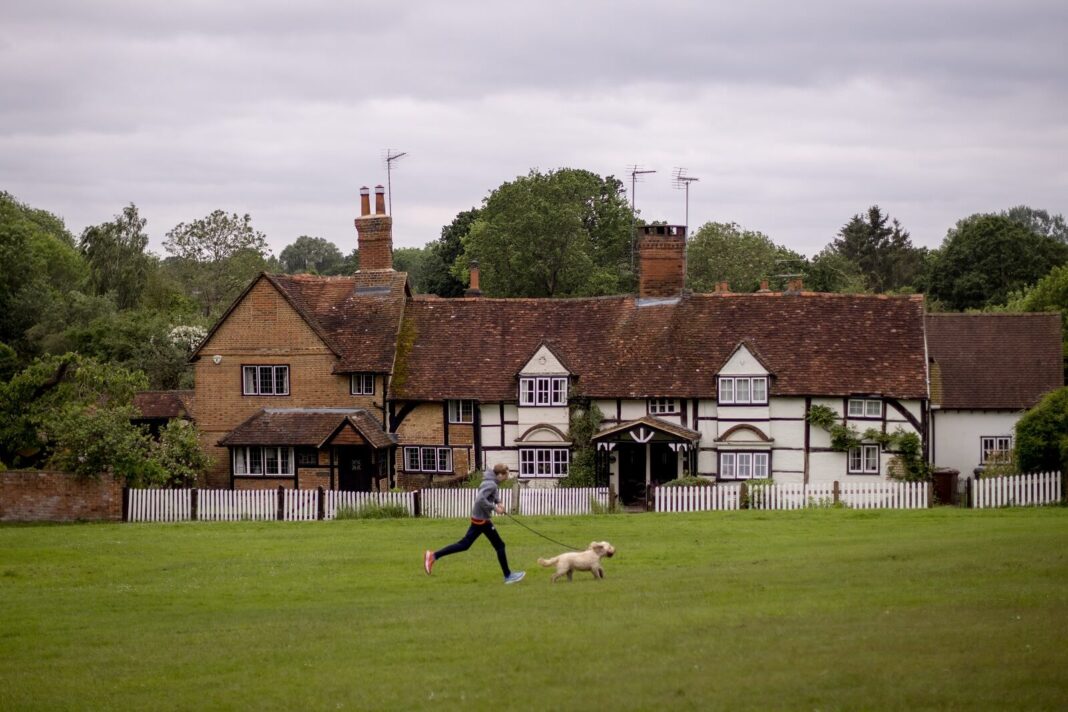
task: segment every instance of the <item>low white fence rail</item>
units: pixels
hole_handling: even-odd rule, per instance
[[[278,501],[276,490],[198,490],[196,494],[197,504],[197,519],[204,521],[237,521],[244,520],[263,521],[277,519]],[[155,490],[163,493],[167,490]]]
[[[414,492],[367,492],[335,491],[331,490],[325,492],[324,519],[335,519],[339,509],[346,509],[352,511],[358,511],[363,508],[371,506],[401,506],[407,511],[409,516],[416,516],[415,497]]]
[[[1060,501],[1063,490],[1062,472],[1045,472],[979,479],[972,483],[970,505],[975,508],[984,508],[1010,506],[1026,506],[1050,504]]]
[[[655,491],[653,507],[656,512],[686,512],[720,510],[740,510],[742,488],[737,485],[711,485],[706,486],[672,487],[658,487]]]
[[[191,490],[185,489],[162,490],[158,489],[129,489],[127,496],[127,508],[125,520],[131,522],[158,522],[187,521],[191,519]]]

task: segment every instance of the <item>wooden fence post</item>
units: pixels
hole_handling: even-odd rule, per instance
[[[934,485],[933,481],[926,482],[927,490],[928,508],[934,507],[935,504],[934,499]]]
[[[199,499],[199,490],[196,488],[192,488],[190,495],[190,515],[192,521],[198,521]]]
[[[833,492],[833,503],[836,507],[840,502],[841,492],[840,488],[840,484],[837,480],[833,482],[832,494]]]
[[[284,520],[284,496],[285,490],[283,485],[279,485],[277,499],[277,520],[280,521]]]
[[[318,520],[325,520],[325,491],[323,487],[319,485],[318,490],[318,509],[317,516]]]
[[[966,479],[965,495],[966,497],[965,508],[973,508],[973,499],[972,495],[973,491],[974,479],[970,477]]]
[[[608,488],[609,490],[609,512],[615,512],[617,507],[617,495],[615,491],[614,486],[610,483]]]
[[[747,483],[743,481],[740,485],[739,502],[739,509],[750,509]]]
[[[122,521],[128,522],[130,514],[129,510],[130,488],[125,486],[124,485],[122,492]]]
[[[653,510],[656,497],[656,490],[657,488],[654,484],[646,488],[645,511],[651,511]]]
[[[1063,472],[1059,472],[1058,475],[1060,479],[1061,489],[1061,501],[1068,501],[1068,476]]]
[[[415,490],[413,493],[413,517],[422,517],[421,498],[421,490]]]

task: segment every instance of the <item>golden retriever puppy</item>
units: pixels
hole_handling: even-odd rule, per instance
[[[587,549],[580,552],[569,552],[549,559],[539,558],[538,562],[541,566],[548,567],[555,566],[556,570],[550,579],[553,583],[566,574],[568,581],[572,581],[573,571],[591,571],[595,579],[604,577],[604,572],[600,559],[606,556],[611,558],[615,552],[614,546],[605,541],[591,543]]]

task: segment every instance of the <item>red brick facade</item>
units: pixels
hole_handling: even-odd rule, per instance
[[[63,472],[27,470],[0,472],[0,521],[7,522],[51,521],[119,521],[122,517],[123,486],[121,482],[109,476],[103,476],[97,479],[85,479]]]
[[[657,225],[641,227],[642,233],[639,238],[638,247],[640,258],[640,273],[639,296],[643,297],[666,298],[680,295],[685,282],[686,268],[686,246],[685,227]]]

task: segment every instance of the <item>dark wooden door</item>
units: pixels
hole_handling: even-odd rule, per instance
[[[370,453],[370,449],[365,447],[340,447],[338,454],[338,489],[344,491],[372,491],[372,465]]]

